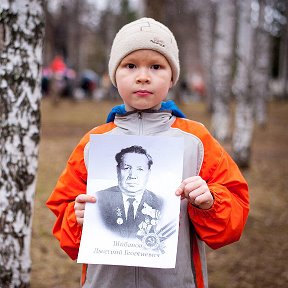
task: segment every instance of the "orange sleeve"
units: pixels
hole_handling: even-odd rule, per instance
[[[64,170],[60,176],[52,193],[46,203],[47,207],[56,215],[56,221],[53,228],[53,234],[60,242],[61,247],[73,260],[77,259],[82,230],[82,227],[77,223],[74,208],[75,198],[80,194],[86,194],[87,172],[84,160],[84,149],[92,133],[96,134],[100,134],[108,130],[115,124],[106,124],[92,130],[83,137],[80,142],[74,150],[71,155]]]
[[[204,160],[199,174],[207,183],[210,190],[214,197],[214,205],[208,210],[203,210],[189,204],[188,209],[188,213],[198,235],[207,245],[214,249],[221,247],[228,244],[239,240],[244,228],[248,216],[249,208],[249,203],[248,186],[237,165],[228,154],[215,139],[211,136],[209,132],[204,128],[198,137],[203,141],[204,147]]]
[[[86,194],[86,186],[87,174],[84,162],[84,147],[88,139],[80,142],[71,155],[64,170],[60,176],[52,193],[46,203],[49,209],[51,209],[57,218],[53,230],[54,235],[60,242],[60,247],[74,260],[77,258],[82,229],[80,225],[76,222],[76,217],[74,213],[74,201],[78,194]]]

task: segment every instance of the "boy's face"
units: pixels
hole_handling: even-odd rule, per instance
[[[155,51],[146,49],[144,50],[139,50],[135,51],[123,58],[116,71],[116,80],[118,91],[126,107],[127,111],[135,110],[154,109],[158,109],[161,107],[161,103],[167,96],[169,90],[172,86],[172,70],[166,58],[161,54]]]

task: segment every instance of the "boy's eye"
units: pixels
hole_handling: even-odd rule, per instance
[[[152,68],[156,70],[160,69],[160,65],[158,64],[154,64],[156,65],[152,65]]]
[[[127,63],[127,68],[132,69],[136,67],[134,64],[130,63],[128,65]]]

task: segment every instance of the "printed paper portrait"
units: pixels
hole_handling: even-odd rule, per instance
[[[96,203],[86,205],[84,222],[78,262],[85,263],[170,268],[175,266],[177,247],[180,206],[180,198],[175,196],[175,191],[181,182],[183,165],[183,139],[174,137],[125,136],[105,135],[91,135],[89,147],[89,155],[86,155],[86,164],[88,168],[87,193],[96,197]]]

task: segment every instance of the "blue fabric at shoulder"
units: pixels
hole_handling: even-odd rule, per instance
[[[126,112],[125,105],[123,104],[121,105],[120,105],[113,107],[111,111],[108,115],[106,121],[106,123],[113,122],[115,118],[116,113],[117,114],[120,115],[124,115]]]
[[[180,118],[186,118],[185,114],[180,110],[172,100],[170,100],[166,102],[162,102],[161,107],[159,110],[159,111],[168,110],[172,112],[172,116],[173,115]],[[122,105],[120,105],[113,107],[111,111],[108,115],[106,121],[106,123],[113,122],[115,118],[116,114],[119,115],[123,115],[126,113],[125,106],[123,103]]]
[[[174,101],[170,100],[166,101],[168,102],[162,102],[162,104],[160,110],[160,111],[163,110],[170,110],[172,111],[172,115],[173,115],[180,118],[186,118],[185,114],[178,108]]]

